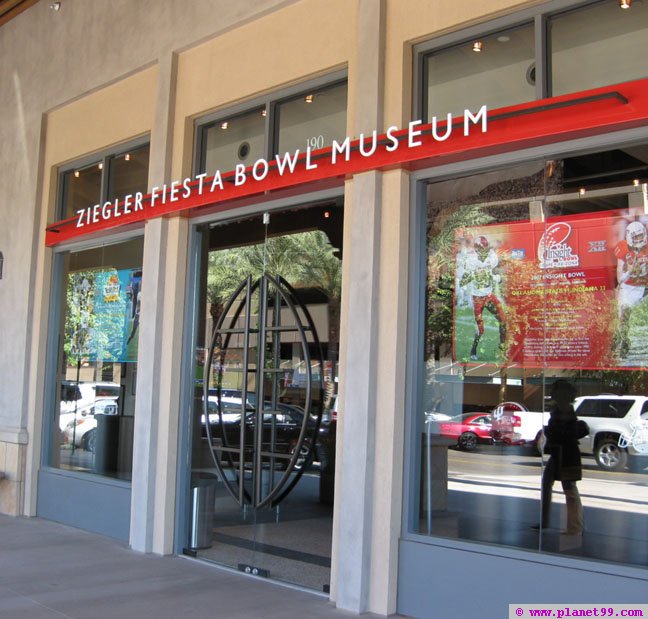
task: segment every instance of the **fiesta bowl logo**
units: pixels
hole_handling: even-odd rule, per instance
[[[549,225],[543,234],[538,244],[538,260],[542,269],[573,267],[579,265],[579,256],[573,253],[572,247],[566,243],[571,234],[572,229],[570,225],[564,222],[557,222],[557,223]]]
[[[117,275],[111,275],[108,280],[104,285],[103,290],[104,302],[106,303],[119,301],[120,293],[121,286]]]

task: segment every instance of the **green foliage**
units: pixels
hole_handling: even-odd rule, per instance
[[[253,245],[211,252],[209,256],[207,290],[208,303],[221,305],[226,302],[243,279],[249,275],[256,279],[260,277],[264,271],[274,276],[281,276],[294,287],[309,287],[319,289],[331,299],[339,299],[341,288],[341,260],[335,256],[335,249],[331,245],[323,232],[313,231],[298,234],[269,238],[265,248],[263,244]]]

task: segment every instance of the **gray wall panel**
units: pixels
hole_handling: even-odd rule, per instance
[[[129,538],[131,489],[129,484],[101,480],[90,476],[86,479],[80,476],[74,476],[48,471],[40,471],[39,476],[39,488],[37,516],[98,533],[127,542]]]

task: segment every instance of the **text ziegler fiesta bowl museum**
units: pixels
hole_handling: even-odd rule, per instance
[[[214,194],[225,189],[225,183],[232,183],[236,187],[265,180],[272,169],[281,177],[301,171],[316,170],[323,161],[322,156],[314,157],[310,146],[304,151],[297,150],[277,156],[270,160],[260,158],[250,167],[238,163],[234,170],[224,173],[217,169],[212,177],[204,173],[152,188],[148,197],[140,192],[77,210],[76,228],[104,222],[150,208],[154,208],[159,204],[164,205],[207,193]],[[411,149],[422,145],[420,138],[424,133],[421,119],[409,122],[406,132],[401,132],[397,126],[390,126],[381,140],[376,129],[370,136],[360,135],[357,147],[352,147],[352,139],[348,136],[341,142],[333,140],[330,148],[322,150],[332,166],[342,161],[347,162],[351,159],[351,151],[357,149],[362,157],[369,158],[383,150],[390,153],[404,147]],[[435,142],[442,142],[450,138],[456,128],[452,113],[448,113],[441,123],[435,115],[429,126],[429,134]],[[469,137],[472,125],[479,125],[481,133],[487,133],[487,106],[483,105],[476,114],[467,109],[463,113],[463,137]]]

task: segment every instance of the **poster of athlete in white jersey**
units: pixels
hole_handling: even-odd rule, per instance
[[[462,261],[459,283],[460,290],[456,299],[470,298],[469,305],[472,309],[474,324],[472,343],[469,352],[469,360],[474,361],[480,361],[491,362],[499,359],[506,342],[506,330],[504,306],[498,289],[502,281],[498,255],[485,235],[479,235],[474,238],[471,250],[467,251]],[[488,337],[488,341],[483,341],[486,329],[485,322],[485,314],[490,315],[489,326],[497,329],[497,337]]]
[[[622,239],[614,246],[614,255],[617,261],[616,272],[617,286],[616,293],[617,307],[619,322],[614,341],[616,352],[620,361],[629,361],[628,356],[636,356],[638,348],[644,349],[646,344],[645,329],[645,320],[640,320],[636,315],[641,309],[648,310],[648,306],[644,302],[648,285],[648,233],[643,223],[638,219],[627,224]]]

